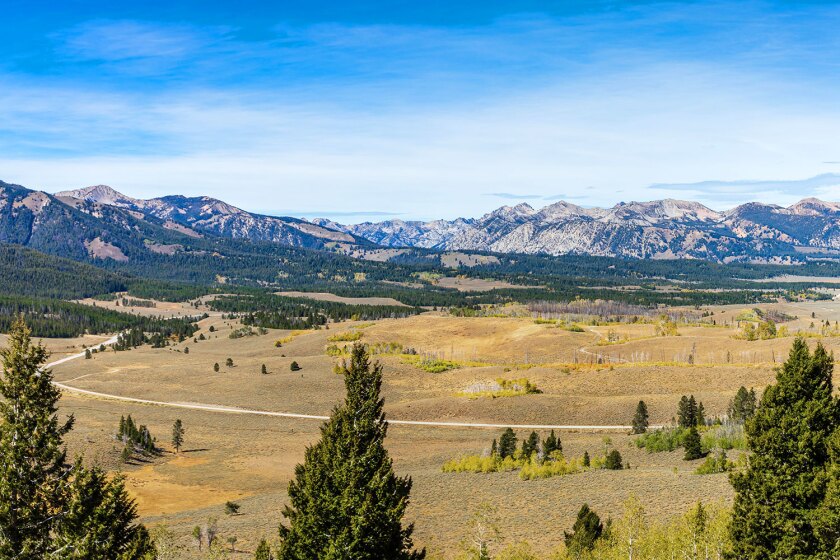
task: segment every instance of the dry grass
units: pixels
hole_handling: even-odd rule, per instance
[[[276,295],[298,298],[306,298],[321,301],[328,301],[348,304],[351,305],[383,305],[407,307],[407,305],[393,298],[381,297],[347,297],[339,296],[330,293],[318,292],[283,291],[285,292],[276,292]]]
[[[731,339],[732,328],[681,328],[682,337],[645,338],[649,325],[621,327],[631,341],[602,348],[595,345],[608,326],[577,334],[527,319],[457,318],[431,313],[411,318],[379,321],[364,329],[363,342],[397,342],[446,359],[469,360],[474,356],[493,365],[427,373],[395,355],[379,356],[385,367],[384,393],[388,418],[501,423],[567,424],[627,424],[639,399],[647,401],[653,424],[670,421],[680,395],[692,393],[705,403],[707,415],[722,414],[738,386],[761,388],[773,380],[773,365],[763,358],[754,364],[703,364],[704,356],[724,352],[774,352],[780,362],[791,339],[749,342]],[[181,418],[186,428],[186,452],[177,457],[168,453],[152,464],[126,467],[129,486],[147,523],[167,522],[177,532],[191,557],[191,528],[211,515],[219,518],[223,538],[235,534],[243,550],[252,551],[260,537],[274,537],[294,465],[302,459],[305,446],[318,438],[318,421],[234,415],[129,404],[67,395],[62,402],[62,411],[75,413],[78,425],[71,438],[71,450],[116,469],[119,450],[111,436],[121,415],[130,413],[166,445],[174,418]],[[413,476],[414,486],[409,517],[417,522],[416,542],[434,550],[453,551],[464,534],[470,513],[484,500],[499,505],[503,530],[511,540],[528,539],[543,553],[558,545],[564,528],[570,527],[582,502],[587,502],[603,516],[619,516],[621,502],[631,494],[640,495],[653,515],[661,518],[681,512],[697,500],[732,499],[726,475],[692,475],[697,464],[682,462],[680,453],[649,454],[634,447],[630,436],[612,434],[613,443],[633,468],[627,471],[598,471],[543,480],[521,481],[516,473],[481,475],[440,472],[443,462],[464,453],[481,453],[498,434],[495,430],[393,426],[387,442],[399,474]],[[336,359],[324,355],[328,337],[354,328],[351,322],[301,334],[277,349],[273,342],[289,335],[289,330],[232,340],[227,334],[239,324],[212,316],[200,323],[207,340],[196,344],[191,340],[167,349],[143,348],[127,352],[98,354],[91,360],[78,360],[55,368],[56,378],[92,390],[157,400],[204,403],[326,415],[343,396],[343,380],[332,372]],[[581,348],[628,357],[634,352],[665,352],[666,359],[695,347],[698,365],[645,363],[574,367],[574,357],[583,361]],[[544,393],[503,399],[457,397],[456,392],[477,383],[525,376]],[[562,433],[563,448],[572,456],[603,454],[603,433]],[[785,310],[809,324],[812,309],[822,318],[840,317],[840,304],[821,303],[789,305]],[[82,340],[46,342],[58,354],[79,350]],[[242,503],[242,516],[223,516],[223,503],[231,498]],[[715,308],[715,318],[735,316],[741,308]],[[301,365],[302,371],[290,372],[292,359]],[[837,339],[824,339],[829,348],[839,346]],[[229,356],[235,361],[231,369],[223,365]],[[264,363],[270,375],[259,374]],[[217,361],[222,371],[212,373]]]

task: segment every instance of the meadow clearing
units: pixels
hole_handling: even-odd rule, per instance
[[[197,337],[159,350],[147,346],[124,352],[105,351],[55,367],[55,380],[86,390],[173,403],[197,403],[242,409],[326,415],[343,396],[343,380],[332,370],[341,357],[327,348],[341,348],[357,339],[377,349],[385,370],[384,394],[388,419],[505,424],[628,425],[639,399],[647,403],[653,425],[670,423],[681,395],[692,394],[705,405],[707,416],[722,415],[739,386],[761,388],[773,380],[773,367],[783,360],[793,337],[752,341],[738,340],[737,318],[750,309],[735,306],[708,308],[717,326],[678,326],[678,336],[655,336],[653,324],[587,325],[575,331],[523,317],[454,317],[435,311],[404,319],[332,324],[328,330],[297,332],[269,330],[268,334],[229,338],[240,323],[216,315],[203,320]],[[275,538],[288,482],[306,447],[319,436],[320,421],[152,406],[64,393],[61,411],[75,414],[78,423],[70,439],[71,450],[125,473],[145,523],[171,526],[187,554],[197,554],[191,527],[217,517],[221,534],[237,537],[236,549],[251,553],[260,537]],[[498,506],[502,531],[508,541],[528,540],[543,554],[558,546],[584,501],[605,516],[619,516],[622,502],[632,494],[641,498],[652,517],[663,519],[687,510],[696,500],[728,502],[733,495],[726,474],[696,475],[697,462],[682,461],[682,451],[651,454],[636,448],[626,430],[558,432],[567,456],[598,455],[617,448],[632,468],[619,471],[593,471],[541,480],[522,481],[515,473],[471,474],[441,472],[441,464],[455,456],[484,453],[501,429],[391,425],[387,442],[398,473],[414,478],[409,518],[416,522],[416,544],[444,554],[453,554],[466,534],[470,516],[484,501]],[[122,414],[148,426],[166,452],[151,460],[122,466],[119,456],[120,445],[112,436]],[[764,304],[765,311],[786,314],[789,331],[810,331],[812,322],[840,320],[840,305],[834,302]],[[502,379],[528,378],[542,393],[498,398],[470,395],[470,388]],[[176,455],[169,444],[172,422],[180,417],[186,429],[185,450]],[[57,358],[95,340],[47,341]],[[240,515],[225,516],[223,504],[231,499],[242,505]],[[423,365],[445,363],[452,368],[433,373]],[[837,337],[819,337],[830,350],[839,345]],[[520,442],[531,430],[517,430]],[[291,371],[293,360],[301,370]]]

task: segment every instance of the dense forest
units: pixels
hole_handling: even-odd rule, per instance
[[[406,317],[421,312],[419,308],[389,305],[352,305],[336,302],[280,296],[272,294],[241,296],[222,296],[207,303],[212,309],[228,313],[235,313],[241,315],[243,324],[257,327],[287,329],[318,327],[325,324],[330,320],[334,322],[351,319],[356,320],[372,320],[386,318]]]
[[[180,318],[168,319],[139,316],[96,307],[51,299],[1,295],[0,300],[0,332],[8,332],[16,317],[23,315],[34,336],[43,337],[74,337],[89,333],[113,333],[134,327],[150,333],[158,333],[164,336],[190,336],[196,331],[194,320]]]

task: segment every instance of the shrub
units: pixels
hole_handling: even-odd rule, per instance
[[[240,506],[237,502],[227,501],[224,506],[225,510],[225,514],[230,515],[235,515],[239,513]]]
[[[350,330],[344,332],[333,335],[328,338],[328,342],[353,342],[362,339],[363,333],[356,330]]]
[[[663,428],[648,432],[636,438],[635,443],[637,447],[646,449],[649,453],[664,452],[671,452],[682,446],[686,430],[684,428],[676,427],[674,428]]]
[[[706,458],[705,462],[696,469],[694,473],[702,475],[721,473],[730,471],[734,469],[735,463],[728,459],[725,451],[721,450],[715,455],[710,455]]]
[[[613,449],[606,455],[603,468],[610,470],[619,470],[623,469],[623,461],[621,455],[617,449]]]

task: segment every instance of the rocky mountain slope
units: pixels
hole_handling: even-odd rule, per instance
[[[67,204],[79,206],[80,202],[129,210],[139,218],[159,220],[164,227],[194,236],[208,235],[236,239],[273,242],[285,245],[321,248],[325,243],[338,242],[355,244],[358,240],[352,235],[295,218],[266,216],[250,213],[219,200],[208,197],[186,197],[178,195],[145,200],[128,197],[105,185],[100,185],[81,189],[56,193],[56,197]]]
[[[393,220],[383,222],[345,225],[322,219],[314,220],[317,224],[356,235],[388,247],[418,247],[446,250],[480,250],[510,253],[581,254],[635,258],[698,258],[722,262],[739,261],[787,262],[798,258],[804,253],[835,256],[840,248],[840,204],[811,199],[805,199],[787,208],[759,203],[746,204],[725,212],[718,212],[694,202],[667,199],[658,201],[622,203],[610,208],[585,208],[561,201],[538,210],[527,204],[502,207],[479,218],[434,221],[428,222]]]
[[[358,240],[352,235],[293,218],[281,218],[252,214],[209,197],[190,198],[175,196],[149,200],[133,199],[105,186],[51,194],[0,181],[0,242],[25,246],[53,255],[79,260],[95,259],[130,262],[146,259],[151,255],[175,255],[181,253],[211,253],[217,251],[214,240],[251,241],[275,243],[282,246],[321,249],[336,242],[367,246],[372,244],[365,240]]]

